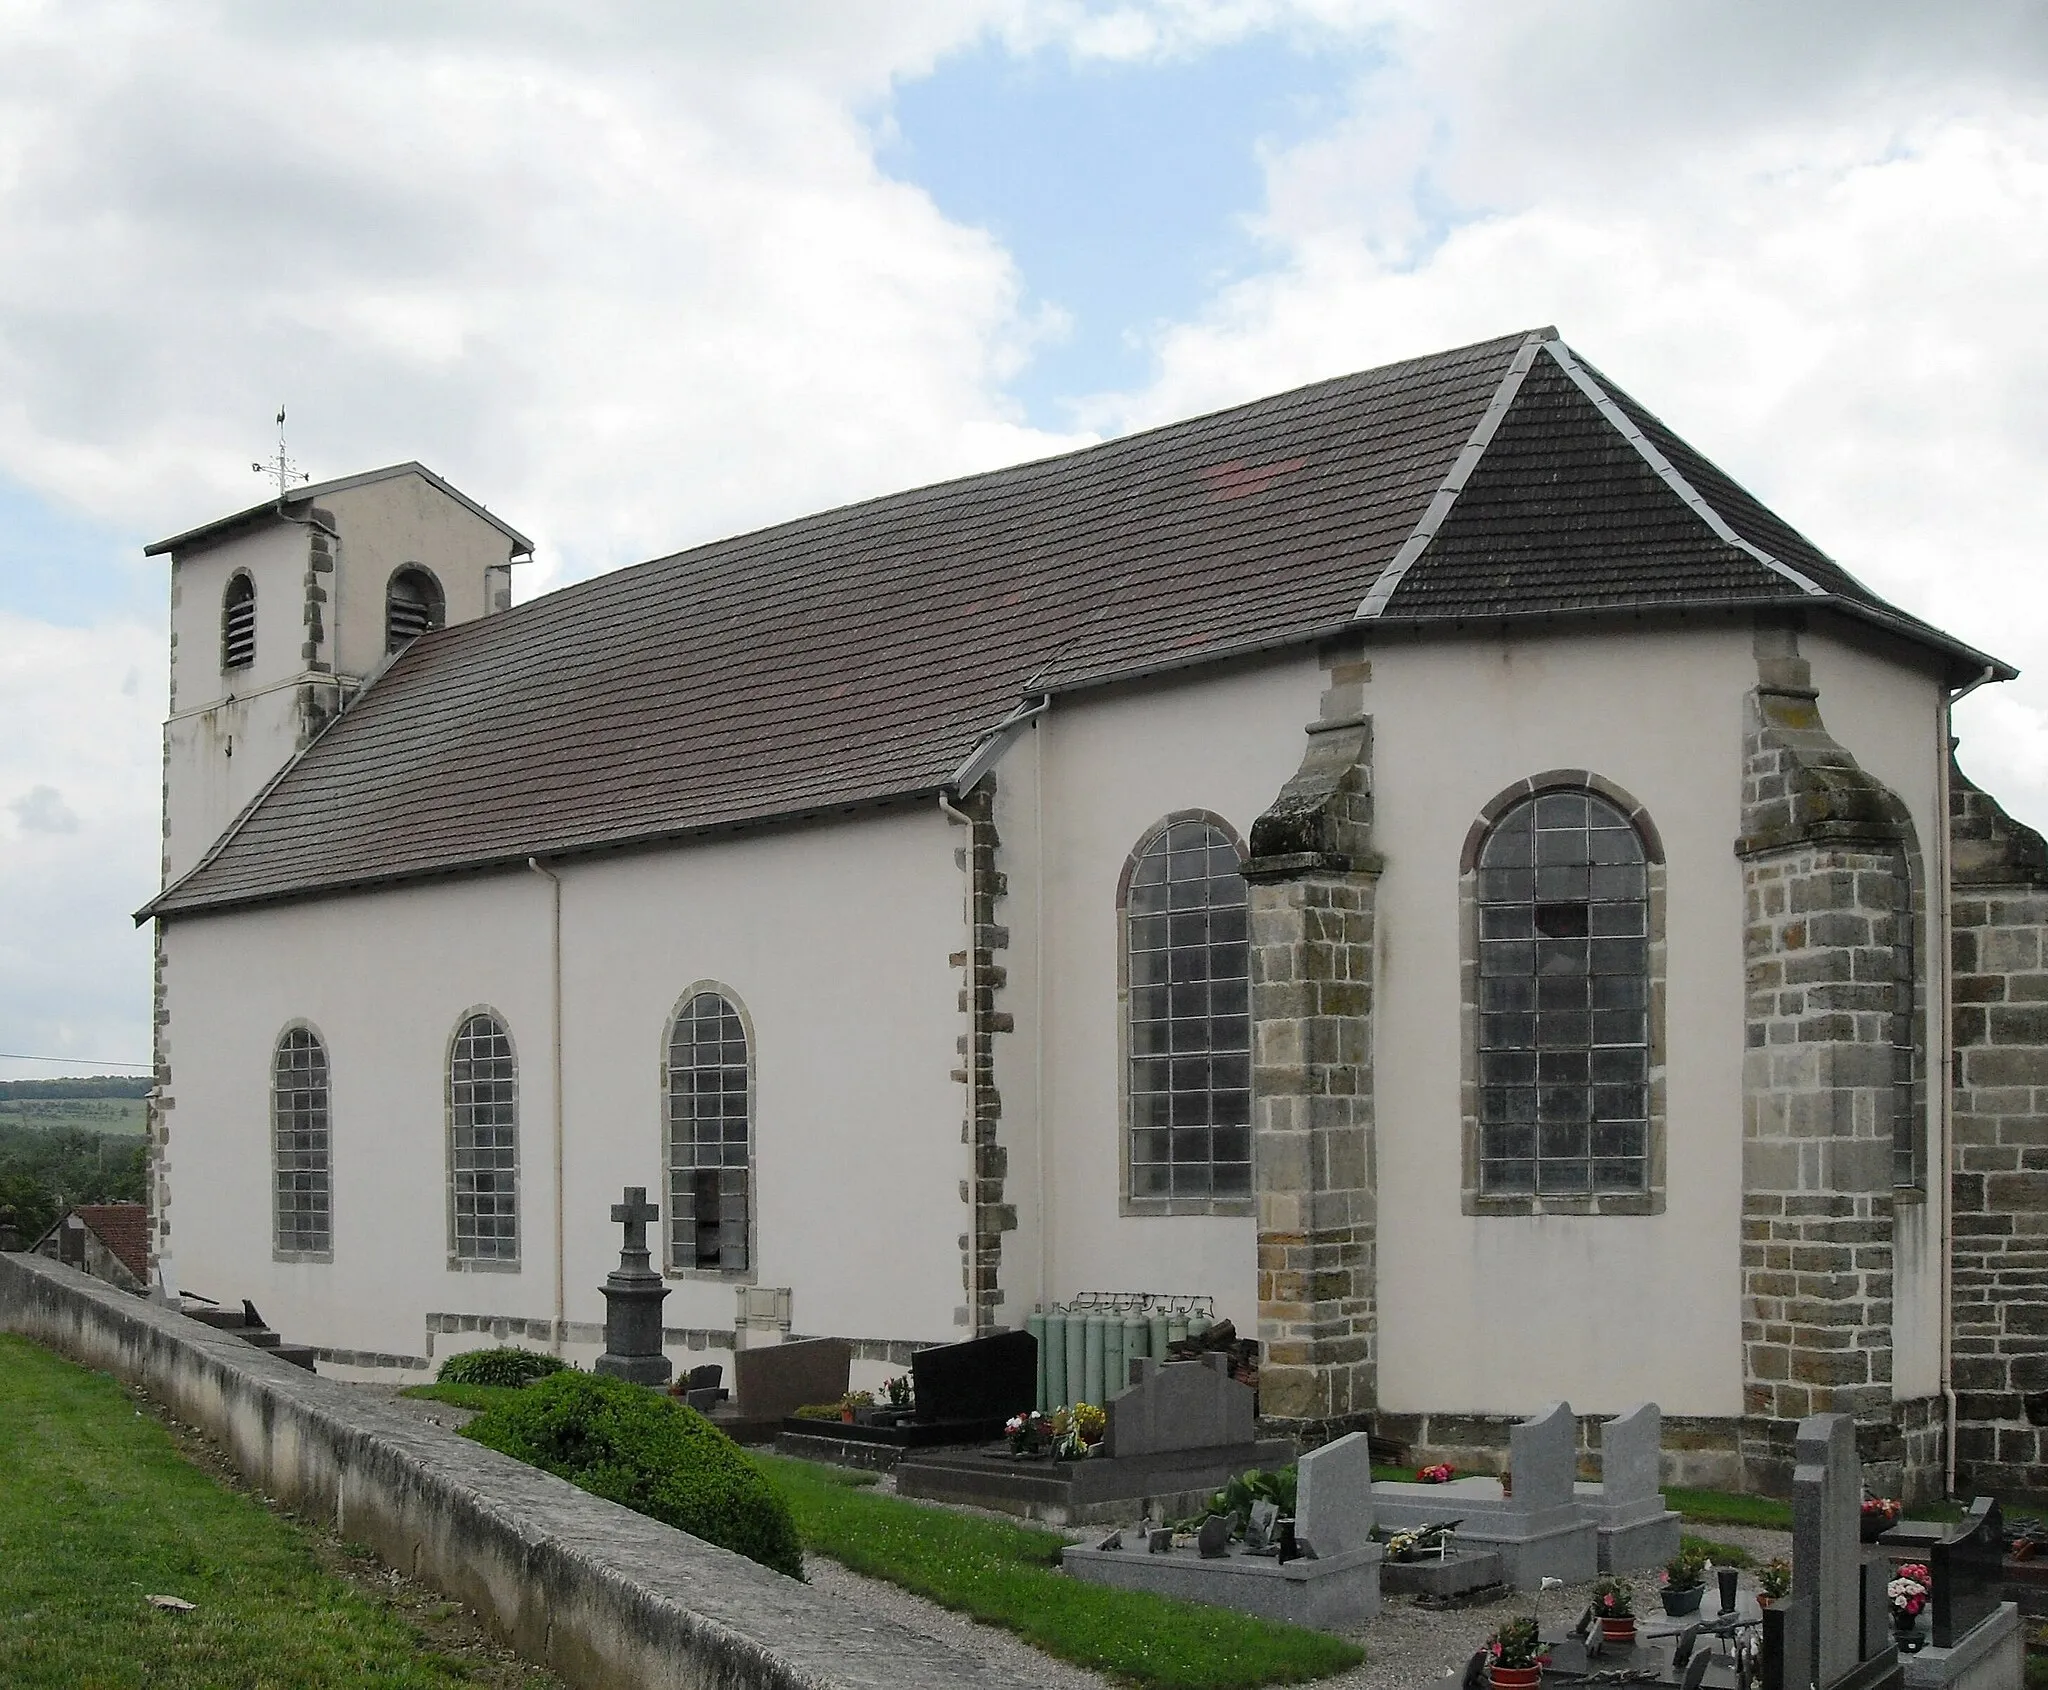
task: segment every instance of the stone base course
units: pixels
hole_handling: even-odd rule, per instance
[[[40,1258],[0,1254],[0,1327],[149,1390],[214,1438],[253,1485],[470,1608],[522,1654],[590,1690],[911,1690],[995,1682],[980,1662],[522,1464],[267,1356],[241,1341]]]

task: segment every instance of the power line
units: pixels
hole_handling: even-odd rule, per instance
[[[28,1061],[59,1065],[102,1068],[121,1068],[144,1072],[152,1071],[152,1064],[100,1060],[96,1059],[73,1059],[48,1056],[0,1052],[0,1060]]]

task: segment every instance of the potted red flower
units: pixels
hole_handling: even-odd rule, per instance
[[[1418,1482],[1430,1484],[1448,1484],[1454,1476],[1455,1469],[1450,1463],[1437,1463],[1421,1467],[1418,1471]]]
[[[1543,1660],[1538,1622],[1533,1615],[1505,1621],[1495,1632],[1486,1646],[1489,1657],[1488,1674],[1492,1690],[1539,1690]]]
[[[1636,1626],[1633,1611],[1633,1586],[1628,1580],[1608,1579],[1595,1584],[1591,1604],[1594,1615],[1601,1627],[1603,1636],[1608,1644],[1632,1648],[1636,1639]]]
[[[1930,1569],[1924,1564],[1908,1563],[1899,1567],[1897,1575],[1887,1584],[1887,1596],[1892,1614],[1895,1638],[1904,1652],[1915,1652],[1921,1646],[1918,1636],[1918,1618],[1930,1599],[1932,1581]]]
[[[1900,1502],[1896,1499],[1868,1496],[1862,1502],[1860,1523],[1862,1541],[1874,1542],[1896,1523],[1902,1511]]]

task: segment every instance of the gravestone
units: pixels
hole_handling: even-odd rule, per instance
[[[1297,1466],[1296,1535],[1320,1556],[1337,1556],[1372,1541],[1374,1521],[1370,1444],[1366,1433],[1353,1432],[1301,1457]]]
[[[736,1416],[749,1422],[780,1422],[800,1407],[837,1402],[848,1393],[852,1347],[845,1338],[823,1337],[740,1351],[734,1357]]]
[[[1160,1363],[1152,1358],[1135,1358],[1129,1365],[1130,1386],[1108,1403],[1104,1455],[1117,1458],[1250,1444],[1255,1440],[1254,1390],[1228,1377],[1228,1357],[1218,1352],[1193,1361]]]
[[[1275,1544],[1280,1511],[1276,1503],[1260,1498],[1251,1504],[1244,1532],[1245,1547],[1248,1553],[1262,1553]]]
[[[1197,1546],[1200,1556],[1205,1559],[1219,1559],[1228,1554],[1233,1521],[1233,1516],[1211,1514],[1204,1519],[1197,1535]]]
[[[1812,1605],[1812,1657],[1806,1664],[1810,1683],[1827,1690],[1859,1664],[1861,1649],[1861,1568],[1860,1521],[1861,1476],[1852,1417],[1842,1413],[1807,1416],[1798,1426],[1793,1479],[1793,1596]],[[1799,1664],[1795,1656],[1786,1663],[1796,1671]]]
[[[662,1350],[662,1304],[669,1293],[658,1274],[650,1269],[646,1226],[659,1217],[658,1207],[647,1202],[645,1188],[624,1188],[622,1203],[613,1206],[610,1217],[625,1228],[620,1267],[608,1276],[602,1289],[607,1303],[605,1352],[594,1363],[595,1371],[643,1384],[665,1384],[673,1370]]]
[[[1037,1341],[1028,1331],[1014,1331],[916,1351],[911,1360],[917,1423],[953,1423],[1000,1422],[1032,1408],[1036,1389]]]
[[[1979,1624],[1993,1616],[2003,1603],[2004,1524],[1998,1503],[1992,1498],[1976,1498],[1961,1523],[1934,1546],[1929,1563],[1934,1582],[1932,1597],[1932,1637],[1937,1648],[1952,1648]]]
[[[1513,1500],[1520,1509],[1534,1514],[1573,1503],[1577,1458],[1577,1422],[1567,1403],[1556,1401],[1535,1417],[1514,1424],[1510,1431],[1510,1466],[1513,1482]]]
[[[1574,1495],[1594,1514],[1599,1530],[1599,1570],[1604,1573],[1629,1571],[1657,1566],[1672,1559],[1680,1548],[1681,1522],[1678,1514],[1667,1509],[1659,1490],[1661,1467],[1661,1413],[1656,1403],[1643,1403],[1601,1424],[1601,1482],[1576,1484]]]

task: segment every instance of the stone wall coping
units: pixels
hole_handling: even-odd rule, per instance
[[[474,1443],[285,1363],[233,1337],[40,1257],[0,1254],[0,1328],[35,1340],[72,1360],[149,1389],[220,1442],[243,1475],[262,1490],[466,1605],[517,1649],[575,1685],[655,1690],[913,1690],[995,1682],[980,1661]]]

